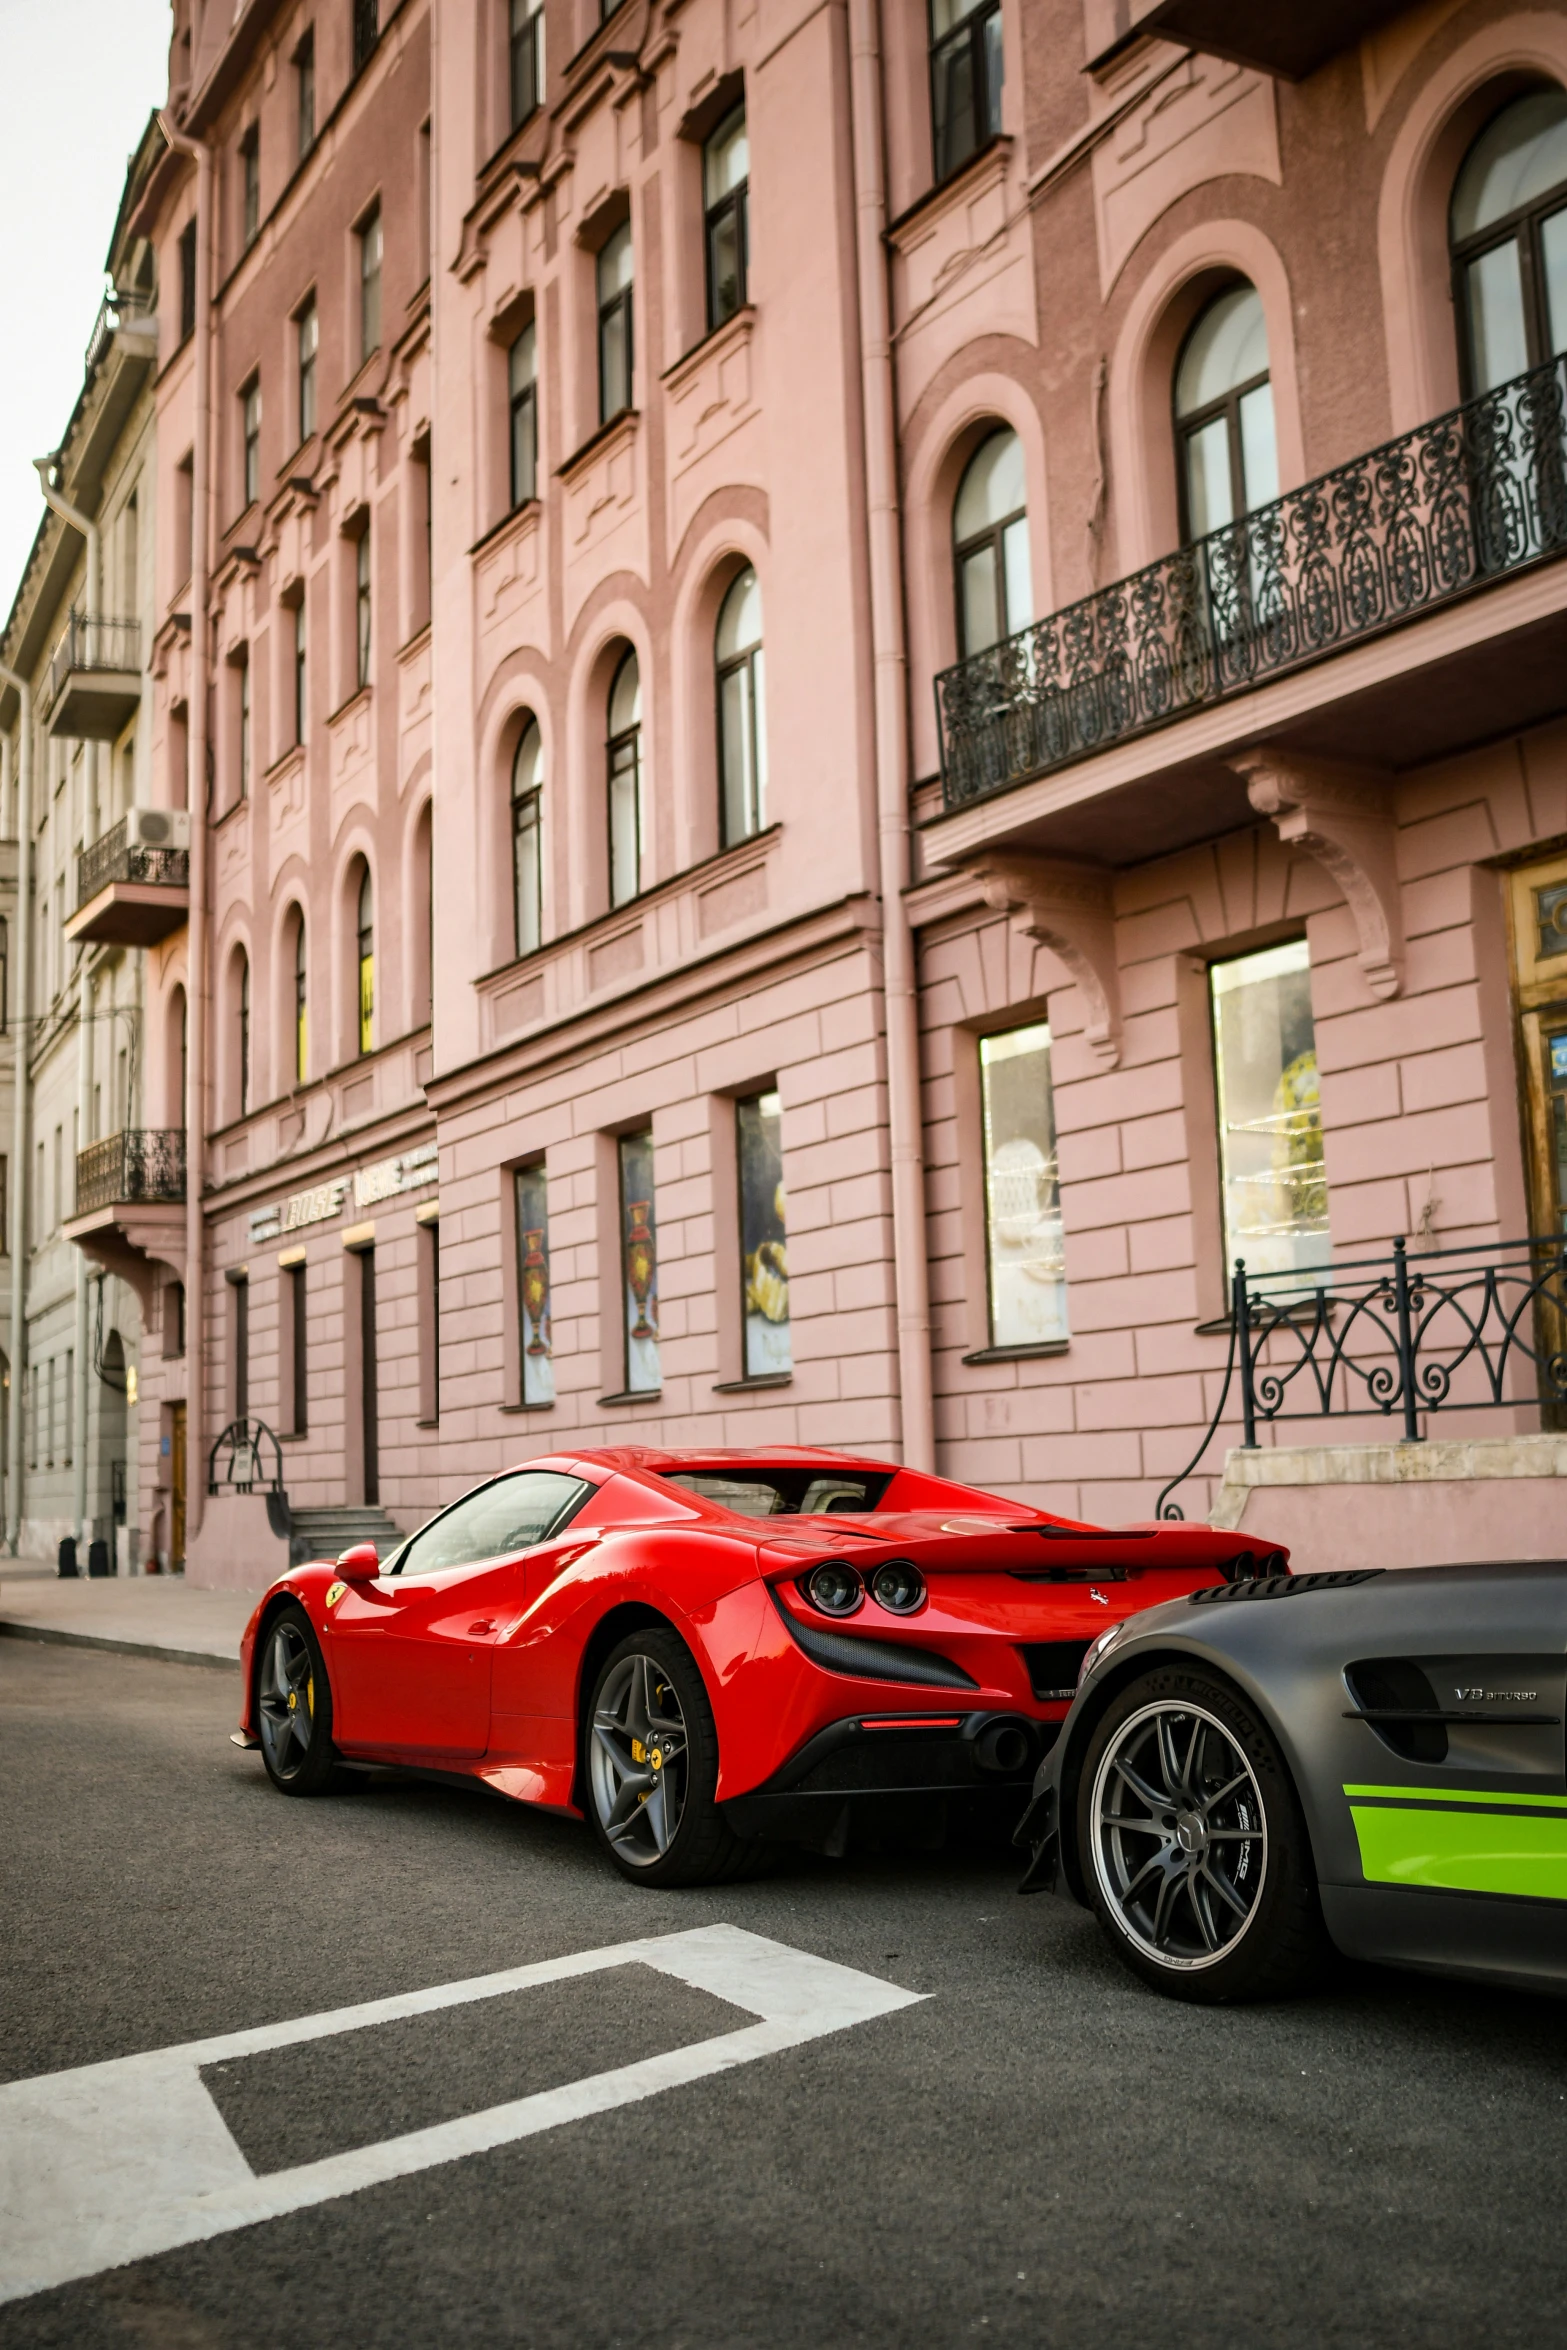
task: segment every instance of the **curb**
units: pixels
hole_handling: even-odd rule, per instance
[[[18,1639],[53,1645],[63,1645],[225,1671],[238,1670],[238,1657],[226,1657],[211,1653],[84,1633],[0,1618],[0,1637]]]

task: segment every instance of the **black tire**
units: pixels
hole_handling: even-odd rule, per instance
[[[274,1786],[287,1795],[303,1796],[321,1793],[333,1777],[337,1759],[332,1741],[333,1708],[329,1678],[316,1634],[303,1608],[291,1600],[269,1617],[259,1638],[256,1662],[256,1713],[264,1765]]]
[[[1329,1955],[1307,1832],[1290,1775],[1272,1736],[1234,1686],[1205,1668],[1171,1665],[1147,1671],[1116,1694],[1090,1739],[1079,1783],[1076,1820],[1080,1866],[1089,1897],[1118,1956],[1145,1982],[1172,1997],[1205,2004],[1288,1996],[1313,1986]]]
[[[717,1808],[718,1740],[710,1704],[696,1660],[672,1628],[660,1625],[638,1629],[618,1644],[599,1667],[583,1719],[581,1764],[586,1814],[603,1850],[623,1876],[637,1884],[668,1888],[730,1880],[757,1865],[758,1847],[736,1836]]]

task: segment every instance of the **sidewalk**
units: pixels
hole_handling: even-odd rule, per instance
[[[236,1665],[240,1637],[260,1592],[193,1588],[177,1576],[65,1580],[41,1573],[27,1560],[0,1567],[0,1636],[61,1643],[223,1669]]]

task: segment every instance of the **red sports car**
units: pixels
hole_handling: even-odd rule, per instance
[[[259,1745],[273,1784],[291,1795],[318,1791],[340,1758],[469,1774],[518,1800],[589,1819],[610,1859],[632,1880],[662,1886],[738,1873],[773,1839],[842,1853],[855,1824],[915,1812],[928,1828],[954,1807],[1020,1813],[1035,1767],[1068,1709],[1086,1648],[1123,1616],[1222,1579],[1279,1571],[1284,1554],[1251,1538],[1174,1522],[1103,1530],[906,1469],[825,1451],[673,1452],[627,1448],[555,1455],[493,1479],[445,1510],[380,1562],[370,1545],[288,1571],[264,1596],[244,1634],[242,1745]]]

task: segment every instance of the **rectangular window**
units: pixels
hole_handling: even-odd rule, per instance
[[[182,343],[193,334],[196,321],[197,293],[197,221],[193,218],[180,233],[178,243],[179,265],[179,304],[180,338]]]
[[[515,917],[517,954],[520,958],[537,950],[542,941],[542,791],[538,788],[518,791],[513,800]]]
[[[950,176],[1000,132],[1003,71],[1003,38],[1000,0],[931,0],[930,71],[935,174],[938,183]]]
[[[308,1358],[306,1304],[306,1264],[302,1259],[283,1268],[284,1277],[281,1303],[285,1327],[282,1333],[282,1363],[291,1385],[290,1428],[294,1435],[304,1435],[308,1428]]]
[[[980,1050],[990,1345],[997,1347],[1031,1346],[1063,1342],[1069,1333],[1051,1071],[1051,1039],[1048,1025],[1040,1024],[980,1039]]]
[[[307,716],[307,618],[305,601],[302,595],[294,610],[293,704],[294,708],[294,740],[296,745],[304,744]]]
[[[75,1349],[67,1349],[64,1360],[64,1391],[62,1399],[62,1439],[63,1465],[71,1466],[74,1458],[75,1369]]]
[[[625,1392],[630,1393],[657,1393],[662,1386],[658,1328],[658,1291],[652,1133],[650,1129],[619,1138],[618,1151],[622,1291],[625,1335]]]
[[[356,544],[355,567],[356,674],[358,687],[362,689],[370,683],[372,642],[372,584],[370,531],[367,526],[361,533]]]
[[[189,580],[193,568],[194,494],[193,453],[188,453],[175,468],[174,485],[175,493],[174,536],[179,585]]]
[[[357,74],[368,61],[377,44],[379,36],[379,11],[378,0],[353,0],[353,70]]]
[[[319,341],[319,318],[316,301],[312,299],[298,314],[296,322],[298,441],[301,446],[316,431],[316,376]]]
[[[515,1178],[521,1347],[521,1401],[531,1405],[551,1404],[557,1395],[553,1367],[547,1184],[546,1168],[542,1163],[518,1170]]]
[[[8,1161],[6,1156],[0,1154],[0,1256],[9,1256],[9,1216]]]
[[[1210,973],[1227,1277],[1241,1258],[1251,1279],[1321,1264],[1328,1256],[1328,1209],[1307,941],[1298,940],[1213,965]]]
[[[366,360],[381,344],[382,219],[378,206],[367,218],[358,233],[360,298],[360,360]]]
[[[246,250],[254,243],[259,231],[260,210],[259,126],[252,123],[240,144],[241,185],[242,243]]]
[[[242,489],[242,504],[247,507],[257,500],[260,490],[261,391],[258,379],[253,379],[241,392],[243,468]]]
[[[316,87],[314,38],[313,29],[305,33],[294,54],[297,158],[302,161],[314,147],[316,133]]]
[[[537,491],[537,350],[535,322],[530,321],[518,335],[508,355],[508,385],[510,441],[510,495],[513,509],[535,498]]]
[[[243,800],[249,796],[252,767],[252,717],[250,660],[248,646],[237,665],[238,713],[238,797]]]
[[[440,1416],[440,1295],[439,1222],[433,1217],[416,1226],[417,1270],[417,1307],[419,1350],[419,1419],[422,1424],[437,1424]]]
[[[713,330],[747,302],[748,240],[748,138],[744,106],[733,109],[705,144],[703,158],[707,280],[707,324]]]
[[[781,1147],[781,1107],[778,1092],[772,1091],[737,1102],[737,1119],[742,1303],[744,1338],[744,1375],[748,1378],[786,1375],[792,1368],[786,1214]]]
[[[514,130],[529,118],[542,102],[544,93],[545,19],[543,0],[510,0],[509,23],[510,117]]]
[[[613,231],[597,257],[596,271],[598,315],[600,422],[605,423],[631,405],[633,366],[633,253],[629,220]]]
[[[57,1429],[56,1417],[59,1358],[53,1357],[46,1367],[46,1376],[48,1405],[45,1466],[52,1468],[55,1464]]]

